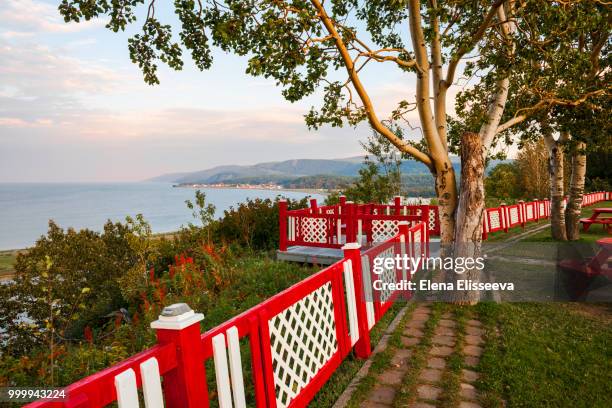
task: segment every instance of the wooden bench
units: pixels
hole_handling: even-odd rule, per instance
[[[604,226],[604,228],[606,228],[608,233],[612,233],[612,218],[596,219],[595,220],[588,218],[584,218],[580,219],[580,223],[582,223],[584,232],[587,232],[589,228],[592,224],[600,224]]]
[[[583,226],[583,231],[586,233],[592,224],[600,224],[606,229],[608,233],[612,233],[612,217],[606,218],[597,218],[602,214],[612,214],[612,208],[595,208],[592,215],[588,218],[584,218],[580,219],[580,222]]]

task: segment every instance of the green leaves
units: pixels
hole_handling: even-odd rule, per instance
[[[143,72],[145,82],[149,84],[159,84],[159,80],[157,76],[157,65],[154,61],[159,60],[165,63],[170,67],[176,70],[182,69],[183,63],[181,58],[182,54],[180,46],[171,40],[172,34],[170,25],[162,25],[156,18],[149,18],[145,23],[143,27],[143,34],[138,34],[128,40],[128,46],[132,62],[137,64]]]
[[[181,41],[187,49],[191,51],[192,58],[198,68],[202,70],[210,68],[212,61],[212,57],[208,43],[208,38],[205,32],[205,23],[202,17],[203,10],[200,5],[196,10],[195,1],[191,0],[175,0],[175,10],[182,24],[182,29],[180,33]]]

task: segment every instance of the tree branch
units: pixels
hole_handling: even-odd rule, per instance
[[[409,26],[416,62],[422,69],[417,72],[416,101],[425,139],[429,148],[430,153],[434,161],[440,164],[448,161],[448,154],[434,124],[434,118],[430,104],[429,73],[430,68],[424,35],[421,24],[420,0],[410,0],[408,5],[409,9]]]
[[[498,8],[502,5],[504,0],[496,0],[492,5],[478,29],[471,35],[471,40],[468,44],[461,47],[459,49],[451,58],[447,71],[447,76],[443,86],[449,87],[453,82],[457,66],[462,57],[480,41],[484,35],[491,22],[495,16]]]
[[[363,85],[355,68],[354,63],[344,42],[335,27],[334,24],[319,0],[310,0],[317,11],[320,19],[327,31],[333,38],[340,54],[352,83],[363,104],[367,116],[372,127],[378,132],[385,137],[395,146],[401,151],[412,156],[432,169],[432,161],[429,156],[402,140],[380,121],[375,113],[372,102]]]

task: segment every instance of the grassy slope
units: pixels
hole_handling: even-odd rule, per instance
[[[16,258],[17,253],[14,251],[0,251],[0,278],[12,275],[14,272],[13,266]]]

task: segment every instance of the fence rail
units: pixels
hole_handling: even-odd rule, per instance
[[[281,201],[279,218],[280,236],[280,251],[286,251],[288,247],[296,245],[335,248],[340,248],[345,242],[358,242],[365,246],[377,244],[397,235],[399,222],[408,222],[410,226],[424,221],[429,236],[440,236],[439,207],[434,205],[402,205],[400,197],[395,197],[393,204],[355,204],[348,201],[341,195],[339,204],[328,206],[318,206],[316,200],[312,199],[309,208],[288,211],[286,202]],[[493,208],[486,208],[483,217],[482,237],[486,240],[489,233],[504,231],[517,226],[525,227],[528,222],[536,222],[550,217],[550,200],[536,200],[529,202],[521,202],[511,205],[503,205]],[[589,206],[599,202],[612,200],[612,192],[596,192],[583,195],[583,206]],[[563,205],[567,204],[566,197]]]
[[[305,407],[351,351],[359,358],[366,358],[371,354],[370,329],[384,316],[392,302],[400,296],[410,297],[406,291],[373,288],[372,283],[378,280],[388,283],[411,279],[413,271],[391,267],[377,273],[375,260],[393,258],[395,254],[421,256],[428,251],[429,235],[424,221],[411,226],[404,222],[398,224],[398,234],[362,253],[358,242],[343,245],[344,258],[224,323],[201,334],[199,325],[204,316],[195,313],[184,304],[174,305],[165,309],[159,319],[150,325],[157,332],[158,345],[123,362],[66,387],[67,400],[63,401],[36,401],[28,407],[101,407],[117,401],[119,408],[140,406],[143,401],[146,407],[208,407],[213,401],[223,408],[246,407],[247,403],[260,407]],[[214,390],[208,390],[206,366],[214,368]],[[244,352],[250,353],[250,359],[245,358]]]

